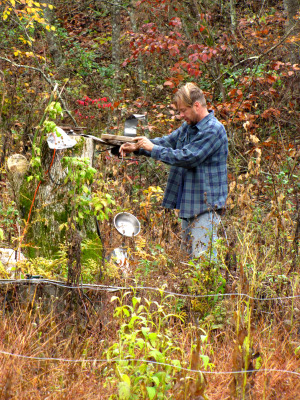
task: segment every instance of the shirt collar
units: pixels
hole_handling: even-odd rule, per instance
[[[209,120],[214,117],[214,111],[212,110],[208,110],[209,114],[200,121],[195,125],[190,125],[185,122],[182,124],[183,129],[179,138],[179,140],[184,141],[186,140],[186,136],[187,132],[192,135],[195,134],[202,129]]]
[[[197,123],[195,126],[199,130],[212,118],[214,117],[214,111],[212,110],[208,110],[209,114]]]

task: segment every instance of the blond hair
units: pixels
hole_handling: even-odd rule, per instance
[[[197,101],[202,105],[200,106],[206,107],[206,100],[202,90],[197,86],[193,83],[190,82],[188,83],[178,89],[174,96],[174,102],[177,108],[179,104],[182,104],[188,107],[192,107],[195,102]]]

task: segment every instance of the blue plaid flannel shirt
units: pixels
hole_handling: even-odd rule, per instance
[[[162,206],[172,209],[178,208],[178,200],[179,200],[180,218],[189,218],[194,217],[212,209],[221,209],[225,207],[227,195],[227,166],[228,144],[227,136],[224,127],[216,118],[211,110],[208,115],[194,126],[189,125],[185,122],[176,130],[169,135],[163,137],[151,139],[154,146],[151,153],[144,150],[140,150],[139,154],[150,156],[171,166]],[[178,199],[178,193],[182,196]]]

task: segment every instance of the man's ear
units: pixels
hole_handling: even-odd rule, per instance
[[[196,109],[197,111],[201,109],[202,107],[202,106],[199,101],[195,101],[193,105]]]

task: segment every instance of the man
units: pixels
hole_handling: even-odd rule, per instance
[[[220,221],[220,215],[225,206],[227,194],[227,166],[228,144],[227,136],[224,127],[216,118],[213,111],[207,109],[205,97],[201,89],[192,83],[188,83],[177,91],[174,97],[174,103],[185,122],[169,135],[160,138],[150,139],[143,137],[136,137],[137,143],[126,143],[121,146],[120,151],[122,156],[129,152],[136,151],[141,155],[150,156],[171,166],[163,202],[163,207],[180,210],[179,216],[182,220],[183,242],[187,250],[192,258],[199,257],[202,252],[212,249],[211,245],[217,238],[217,227]]]

